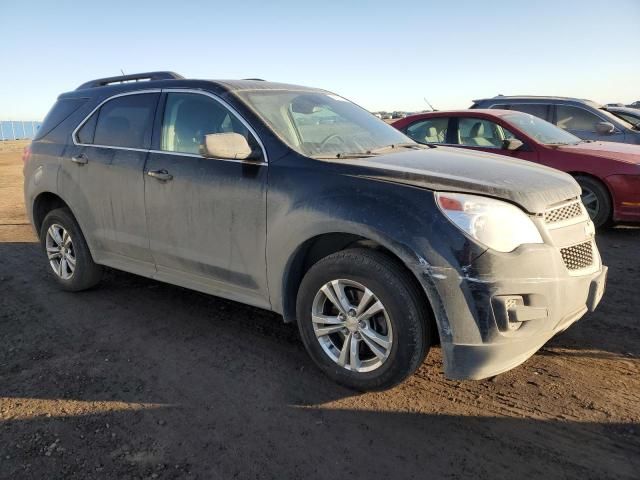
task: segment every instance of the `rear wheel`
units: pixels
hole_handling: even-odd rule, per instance
[[[388,388],[400,382],[413,372],[424,360],[430,344],[430,330],[428,326],[428,312],[418,287],[408,273],[387,256],[375,251],[363,249],[350,249],[333,254],[319,261],[306,274],[301,284],[297,300],[298,323],[303,341],[311,357],[326,374],[338,383],[359,390],[374,390]]]
[[[606,226],[611,223],[612,213],[612,205],[608,190],[600,181],[586,176],[576,176],[575,178],[582,190],[581,199],[591,219],[597,228]]]
[[[70,291],[78,291],[90,288],[98,283],[102,277],[103,267],[94,263],[84,237],[74,217],[66,207],[49,212],[43,221],[40,233],[41,244],[50,266],[49,270],[59,285],[64,289]]]

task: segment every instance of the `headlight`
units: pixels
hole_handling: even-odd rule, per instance
[[[480,243],[494,250],[502,252],[510,252],[522,244],[533,243],[544,243],[534,223],[523,211],[511,204],[501,201],[485,197],[473,195],[452,193],[436,193],[437,203],[443,213],[459,228],[468,235]]]

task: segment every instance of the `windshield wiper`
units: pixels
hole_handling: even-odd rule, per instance
[[[322,159],[358,158],[369,158],[376,155],[376,154],[368,152],[341,152],[334,155],[313,155],[313,158]]]
[[[392,144],[368,150],[364,152],[342,152],[338,153],[334,156],[322,155],[314,156],[314,158],[326,159],[341,158],[367,158],[378,155],[389,150],[404,148],[420,149],[431,148],[436,148],[436,145],[426,145],[415,143],[399,143],[395,144]]]
[[[424,149],[427,148],[437,148],[437,146],[430,144],[408,143],[395,143],[397,144],[392,144],[376,148],[369,151],[369,153],[380,153],[389,150],[400,148]]]
[[[376,154],[366,151],[368,152],[357,152],[351,153],[347,152],[343,152],[336,154],[335,158],[366,158],[374,156]]]

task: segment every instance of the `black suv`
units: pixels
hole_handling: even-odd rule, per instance
[[[279,312],[287,322],[296,322],[308,352],[321,369],[338,382],[359,389],[382,389],[400,382],[420,365],[432,344],[441,343],[446,374],[453,378],[484,378],[521,364],[551,337],[597,306],[603,292],[606,273],[595,244],[593,227],[579,199],[580,189],[569,174],[496,155],[421,145],[342,97],[323,90],[254,80],[225,81],[187,80],[169,71],[93,80],[59,97],[25,156],[25,195],[28,212],[41,241],[52,276],[65,289],[75,291],[95,286],[107,266]]]

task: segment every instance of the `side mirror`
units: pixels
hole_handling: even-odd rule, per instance
[[[243,135],[236,133],[218,133],[205,135],[205,141],[202,148],[204,156],[208,157],[224,159],[229,159],[248,160],[254,158],[252,155],[252,150],[248,143],[247,139]]]
[[[615,127],[612,123],[608,122],[600,122],[596,124],[596,131],[597,133],[602,135],[611,134],[615,131]]]
[[[520,140],[513,138],[515,139],[506,139],[503,141],[502,148],[506,150],[515,151],[523,147],[524,143]]]

